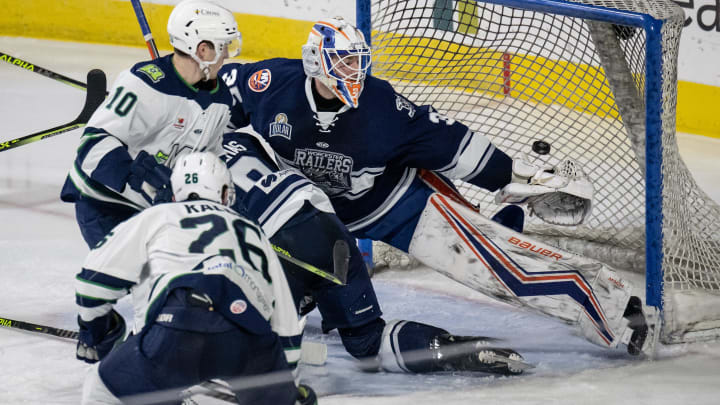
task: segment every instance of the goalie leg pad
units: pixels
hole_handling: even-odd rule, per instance
[[[630,300],[632,287],[628,282],[620,278],[618,274],[604,266],[596,270],[588,268],[584,271],[588,278],[595,272],[595,278],[590,282],[593,294],[601,305],[603,310],[599,315],[604,315],[604,320],[615,333],[610,341],[607,335],[601,333],[598,324],[599,320],[590,317],[581,312],[577,321],[583,336],[593,343],[603,346],[615,347],[623,340],[628,328],[628,320],[623,315]]]
[[[500,225],[438,194],[433,194],[422,214],[409,248],[410,254],[441,273],[477,291],[504,301],[528,307],[579,326],[584,336],[594,343],[607,347],[616,346],[626,328],[623,312],[629,299],[632,286],[620,278],[603,264],[550,246]]]

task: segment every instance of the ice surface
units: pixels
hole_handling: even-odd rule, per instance
[[[362,372],[345,352],[336,333],[321,335],[318,312],[311,314],[306,337],[329,344],[329,358],[325,367],[303,367],[300,375],[317,390],[322,404],[580,404],[717,404],[720,393],[720,342],[660,347],[656,361],[638,361],[622,353],[604,350],[589,344],[562,323],[500,303],[496,303],[423,267],[410,270],[387,270],[373,278],[386,319],[408,319],[435,324],[458,334],[480,334],[504,339],[503,344],[516,349],[537,367],[526,375],[511,378],[455,373],[421,375]],[[76,329],[73,282],[87,251],[75,224],[73,207],[57,199],[67,170],[70,166],[80,132],[76,131],[0,153],[0,281],[0,316],[68,329]],[[74,359],[73,343],[39,334],[0,328],[0,404],[78,404],[86,365]],[[5,63],[0,64],[0,117],[1,121],[0,142],[74,120],[82,105],[84,92]],[[145,48],[124,48],[29,39],[0,37],[0,50],[83,82],[87,71],[97,67],[106,71],[110,83],[120,70],[148,57]],[[679,135],[681,153],[700,184],[716,201],[720,201],[720,140],[690,135]],[[120,310],[129,315],[129,305],[120,303]]]

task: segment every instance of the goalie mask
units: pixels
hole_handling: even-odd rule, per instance
[[[228,10],[209,1],[197,0],[185,0],[177,5],[172,11],[168,20],[167,29],[171,45],[176,49],[189,55],[196,61],[205,76],[205,80],[209,80],[209,72],[210,66],[218,62],[223,54],[227,51],[228,57],[234,57],[240,54],[241,38],[233,13]],[[196,54],[198,46],[203,40],[212,43],[215,51],[215,58],[211,61],[203,61]]]
[[[312,28],[306,44],[302,48],[302,55],[304,71],[310,77],[317,78],[344,103],[353,108],[358,108],[358,100],[362,91],[366,73],[371,63],[370,57],[371,53],[363,35],[359,30],[339,17],[318,21]]]
[[[183,201],[195,199],[205,199],[217,202],[227,206],[233,205],[235,198],[234,184],[230,173],[224,161],[211,152],[194,152],[181,157],[174,168],[171,177],[171,182],[175,201]]]

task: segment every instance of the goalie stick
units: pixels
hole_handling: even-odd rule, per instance
[[[106,83],[106,77],[104,71],[97,69],[93,69],[87,73],[87,93],[84,105],[82,110],[76,119],[66,124],[55,127],[18,138],[12,140],[0,142],[0,152],[4,151],[30,143],[77,129],[85,126],[93,113],[105,99]]]

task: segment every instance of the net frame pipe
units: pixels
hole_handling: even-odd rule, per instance
[[[548,13],[640,28],[646,31],[645,102],[646,142],[645,171],[646,193],[645,199],[646,215],[645,255],[646,291],[646,304],[663,310],[663,284],[662,264],[663,260],[662,237],[663,210],[662,191],[662,106],[661,102],[663,94],[662,89],[662,46],[661,28],[664,22],[647,14],[633,11],[610,9],[599,6],[555,0],[485,0],[481,2],[533,11]],[[370,46],[372,26],[371,15],[372,7],[369,0],[356,0],[356,20],[358,27],[366,37]]]

